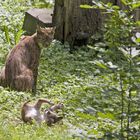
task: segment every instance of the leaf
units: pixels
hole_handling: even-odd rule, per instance
[[[119,47],[118,49],[122,52],[126,59],[129,60],[129,52],[123,48]]]
[[[86,5],[80,5],[80,8],[88,9],[92,9],[94,7],[89,5],[88,5],[84,4]]]
[[[15,40],[15,44],[17,44],[18,43],[23,32],[23,30],[21,29],[16,33],[15,34],[14,38]]]
[[[93,7],[96,8],[102,9],[106,9],[106,7],[105,7],[103,2],[100,2],[92,1],[94,5]]]
[[[132,48],[132,55],[131,53],[132,57],[133,58],[137,56],[139,56],[140,50],[135,49],[137,48]]]
[[[110,9],[111,8],[113,4],[110,2],[108,2],[107,5]]]
[[[95,64],[100,67],[104,69],[107,69],[107,66],[101,62],[97,61],[96,60]]]
[[[121,0],[121,1],[124,5],[128,5],[127,1],[125,0]]]
[[[113,9],[118,10],[121,8],[118,6],[112,6]]]
[[[100,9],[105,9],[105,8],[102,3],[100,3],[100,2],[96,4]]]
[[[88,131],[88,135],[91,134],[97,135],[99,132],[95,129],[91,129],[89,130]]]
[[[106,47],[106,44],[102,42],[99,42],[94,44],[96,45],[94,46],[99,47]]]
[[[88,45],[87,46],[88,48],[93,49],[94,49],[94,46]]]
[[[140,26],[140,20],[135,22],[137,23],[136,24],[139,26]]]
[[[77,111],[76,113],[77,115],[78,116],[84,119],[96,120],[97,118],[94,116],[89,114],[83,113]]]
[[[110,113],[105,113],[107,114],[100,112],[98,112],[98,116],[104,119],[106,118],[109,119],[113,120],[114,119],[114,115]]]
[[[138,43],[140,43],[140,38],[137,38],[135,41]]]
[[[11,44],[10,39],[9,33],[8,26],[4,26],[4,31],[6,39],[6,41],[10,44]]]
[[[135,9],[140,7],[140,2],[137,2],[132,4],[132,9]]]
[[[113,68],[117,68],[118,67],[111,62],[106,63],[110,66],[109,67],[113,69]]]
[[[140,33],[138,31],[136,34],[137,39],[138,38],[140,38]]]

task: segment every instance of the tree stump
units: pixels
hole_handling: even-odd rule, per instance
[[[92,0],[55,0],[54,12],[53,17],[53,21],[56,27],[56,29],[55,38],[63,42],[70,42],[68,43],[72,46],[76,44],[77,45],[81,45],[86,44],[87,40],[89,37],[89,36],[93,35],[100,30],[101,24],[101,20],[100,11],[96,9],[83,9],[79,6],[85,4],[92,5]]]
[[[52,19],[53,9],[45,9],[47,8],[43,9],[39,9],[35,8],[33,9],[31,9],[26,12],[25,11],[25,16],[23,25],[23,29],[26,30],[29,35],[35,33],[36,31],[37,24],[38,25],[42,27],[51,27],[53,26]]]

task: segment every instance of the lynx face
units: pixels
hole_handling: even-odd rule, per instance
[[[41,47],[45,47],[49,46],[53,39],[54,38],[55,28],[52,27],[44,28],[37,27],[37,41],[40,47],[43,48]]]

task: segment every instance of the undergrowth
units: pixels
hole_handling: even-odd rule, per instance
[[[120,121],[121,117],[121,104],[120,83],[118,79],[118,74],[114,73],[115,66],[110,62],[105,64],[111,67],[109,70],[103,62],[103,59],[108,60],[108,53],[105,57],[104,52],[108,50],[96,47],[93,49],[83,47],[72,53],[70,53],[70,47],[67,45],[62,45],[59,41],[54,41],[49,47],[42,50],[40,61],[37,88],[37,93],[34,97],[31,93],[12,91],[8,88],[0,87],[0,139],[5,140],[49,140],[94,139],[106,140],[113,139],[121,139],[120,133],[121,125]],[[0,3],[0,24],[1,22],[0,30],[0,68],[2,68],[4,64],[6,56],[10,50],[19,39],[19,37],[22,33],[22,25],[25,11],[29,8],[33,7],[37,7],[35,1],[14,0],[10,1],[6,0]],[[44,124],[40,125],[41,126],[35,124],[31,125],[24,124],[21,119],[20,112],[21,106],[23,102],[29,100],[34,101],[39,98],[46,98],[56,103],[59,102],[64,102],[64,109],[62,113],[64,117],[63,121],[51,127]],[[134,105],[131,109],[136,115],[133,116],[133,120],[130,125],[133,130],[133,139],[139,139],[140,122],[139,121],[138,111],[140,111],[138,105]],[[134,90],[135,97],[134,101],[138,102],[140,98],[139,94]],[[125,99],[124,104],[124,109],[127,108]],[[45,109],[47,106],[43,105]],[[124,130],[124,137],[126,134]],[[42,7],[42,4],[38,5]]]

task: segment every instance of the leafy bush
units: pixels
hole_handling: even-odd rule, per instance
[[[139,119],[139,107],[138,109],[139,103],[137,102],[139,99],[139,63],[139,50],[137,50],[139,43],[139,39],[140,37],[138,32],[136,33],[137,26],[139,26],[139,21],[135,21],[134,19],[133,12],[137,7],[139,7],[140,2],[139,1],[131,0],[121,0],[122,3],[125,8],[124,9],[120,9],[120,7],[112,4],[113,3],[109,3],[105,4],[102,2],[92,1],[95,5],[93,6],[83,5],[80,7],[85,8],[97,8],[102,9],[107,16],[103,31],[103,41],[105,42],[100,42],[96,44],[94,50],[98,50],[99,52],[99,56],[98,54],[99,59],[96,63],[96,66],[97,65],[103,69],[104,69],[104,72],[109,72],[114,73],[115,78],[112,79],[112,83],[113,81],[119,84],[115,86],[112,92],[114,89],[114,93],[120,94],[120,105],[120,112],[118,111],[119,114],[116,116],[120,116],[120,130],[119,135],[114,137],[120,137],[120,139],[136,139],[140,136],[139,132],[140,128],[137,124]],[[106,45],[108,49],[105,48]]]
[[[136,24],[127,11],[123,11],[118,8],[110,4],[105,5],[101,2],[100,6],[104,7],[104,9],[110,11],[109,15],[110,15],[106,23],[103,41],[98,43],[86,50],[82,48],[72,53],[69,53],[70,49],[68,45],[63,45],[59,42],[55,41],[49,48],[43,48],[41,56],[39,70],[37,90],[37,94],[34,96],[30,93],[12,91],[8,89],[0,87],[0,100],[1,106],[0,123],[1,121],[0,130],[0,139],[8,140],[15,139],[38,139],[42,140],[49,139],[55,139],[59,140],[64,139],[68,140],[71,139],[112,139],[139,139],[140,131],[139,117],[140,106],[139,102],[140,98],[139,93],[139,60],[138,53],[132,53],[134,48],[138,46],[139,41],[138,33],[135,35],[131,32]],[[0,5],[0,21],[1,25],[0,30],[0,67],[4,65],[5,58],[8,52],[18,40],[19,37],[22,32],[21,30],[24,11],[30,7],[36,6],[38,0],[31,1],[15,0],[10,2],[8,1],[2,1]],[[23,102],[29,99],[34,100],[41,97],[50,99],[54,102],[63,102],[65,106],[63,113],[64,116],[63,123],[59,123],[52,127],[47,127],[44,123],[40,126],[35,124],[31,125],[24,124],[21,120],[20,115],[20,109]],[[107,49],[101,44],[105,44],[109,48]],[[16,32],[17,39],[13,36]],[[133,43],[130,38],[133,37]],[[48,106],[44,106],[45,109]]]

